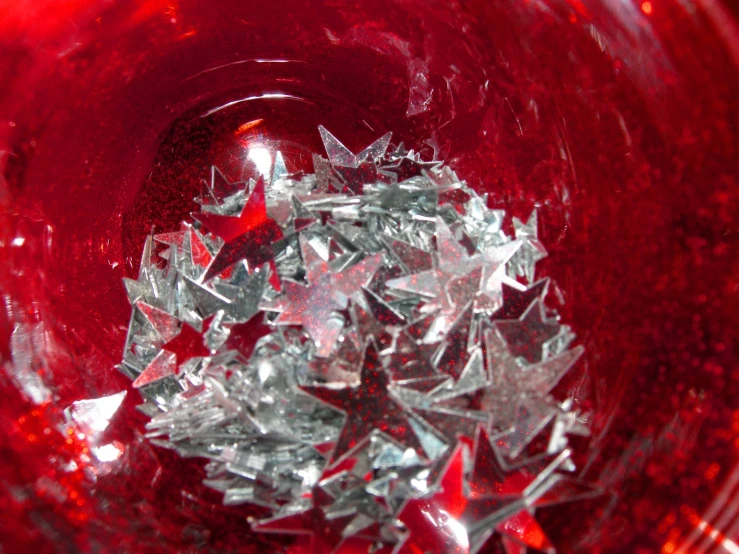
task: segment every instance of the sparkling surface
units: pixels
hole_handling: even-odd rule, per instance
[[[197,200],[202,210],[178,232],[153,235],[145,242],[138,279],[123,281],[134,309],[120,368],[147,401],[138,408],[152,418],[146,426],[151,443],[186,456],[207,458],[205,485],[223,494],[224,505],[250,504],[271,510],[270,518],[251,522],[254,531],[292,536],[316,552],[429,550],[472,553],[495,546],[511,552],[510,538],[533,547],[554,550],[533,516],[536,508],[583,497],[578,489],[563,486],[576,471],[568,436],[589,437],[588,414],[574,408],[577,397],[559,403],[548,393],[582,355],[582,346],[567,350],[575,335],[557,320],[556,311],[543,321],[545,279],[528,289],[513,277],[523,265],[531,278],[544,250],[535,248],[518,255],[526,237],[516,229],[512,238],[500,229],[505,212],[493,209],[441,162],[421,162],[401,145],[388,149],[389,134],[350,160],[342,143],[320,127],[329,162],[313,154],[319,173],[289,173],[281,151],[258,161],[257,176],[234,186],[216,169]],[[250,248],[235,255],[232,267],[210,278],[200,262],[225,239],[246,233],[255,225],[243,215],[259,206],[258,225],[285,229],[261,245],[274,253],[269,266],[249,267]],[[370,167],[359,189],[320,181],[343,168],[335,163]],[[432,264],[432,286],[419,288],[409,268],[424,260]],[[522,291],[507,308],[491,289],[491,281]],[[381,174],[402,165],[407,158],[414,169],[403,181],[386,182]],[[519,469],[510,475],[480,458],[487,455]],[[524,451],[548,435],[547,447],[540,453]],[[464,475],[472,442],[476,443],[474,467]],[[537,541],[523,540],[521,528],[537,530]],[[484,490],[488,469],[500,491]],[[508,314],[522,310],[520,318],[496,320],[493,313]],[[596,484],[580,480],[593,497],[602,490]],[[521,472],[530,478],[525,488],[517,488]],[[531,217],[526,233],[537,235]],[[157,243],[169,247],[156,253],[151,246]],[[530,308],[518,306],[528,296]]]
[[[551,540],[574,551],[643,552],[704,551],[733,536],[737,386],[733,265],[737,180],[732,100],[737,97],[734,28],[730,3],[538,4],[473,2],[458,11],[445,6],[384,3],[306,8],[298,1],[276,11],[231,3],[41,3],[13,5],[2,23],[2,152],[0,277],[6,306],[0,313],[2,414],[3,546],[22,551],[116,543],[120,551],[201,549],[259,551],[295,548],[261,533],[246,540],[243,520],[253,509],[221,508],[221,498],[194,485],[204,474],[201,462],[188,462],[142,441],[137,431],[144,422],[130,393],[100,440],[123,454],[105,464],[85,453],[87,438],[56,433],[62,410],[76,401],[113,395],[128,381],[114,371],[130,312],[119,278],[136,276],[140,251],[150,230],[176,232],[195,206],[191,199],[202,191],[200,181],[214,160],[233,179],[240,180],[246,147],[264,137],[321,147],[316,125],[327,124],[357,152],[389,128],[410,147],[436,149],[476,190],[493,192],[495,207],[505,207],[525,222],[535,204],[550,257],[540,267],[559,284],[549,294],[567,299],[560,311],[587,345],[587,361],[598,367],[597,379],[581,379],[576,370],[553,391],[562,398],[587,390],[597,440],[588,452],[590,476],[602,476],[619,496],[571,511],[564,506],[537,512]],[[292,149],[287,160],[299,166],[302,152]]]
[[[224,241],[215,257],[211,260],[203,277],[206,281],[218,275],[240,261],[245,260],[249,269],[253,270],[273,258],[272,243],[282,237],[282,232],[273,219],[267,216],[263,177],[257,181],[238,217],[226,216],[204,212],[195,217],[211,232]]]
[[[373,430],[377,429],[399,441],[403,445],[421,449],[421,444],[412,430],[406,414],[400,405],[390,397],[389,379],[377,356],[376,346],[371,343],[365,348],[359,379],[359,386],[340,389],[331,389],[327,387],[303,387],[304,391],[341,410],[347,410],[348,415],[341,435],[332,454],[332,461],[342,456]]]

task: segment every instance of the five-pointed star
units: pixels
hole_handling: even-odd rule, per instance
[[[203,332],[198,331],[187,323],[183,323],[178,334],[163,344],[161,350],[152,361],[133,383],[133,387],[137,388],[177,373],[181,364],[192,358],[209,356],[211,352],[205,345],[202,334],[207,331],[211,321],[207,320],[203,322]]]
[[[391,394],[390,386],[390,378],[383,367],[374,342],[370,340],[365,349],[360,374],[360,383],[356,386],[305,386],[301,389],[345,413],[346,419],[341,433],[333,452],[331,462],[337,460],[353,448],[372,431],[379,430],[405,445],[422,451],[422,447],[409,422],[410,415]]]
[[[229,329],[229,334],[225,344],[226,348],[230,350],[236,350],[243,356],[245,360],[249,360],[259,339],[269,334],[273,331],[272,327],[264,322],[264,312],[258,312],[245,322],[232,325]]]
[[[495,427],[502,431],[510,431],[517,423],[520,401],[523,396],[542,399],[551,391],[575,363],[585,350],[581,345],[548,358],[538,363],[529,365],[523,379],[520,367],[509,350],[506,341],[496,329],[487,329],[484,337],[487,365],[491,375],[491,385],[485,388],[472,399],[468,408],[495,413]]]
[[[202,280],[208,281],[241,260],[245,260],[252,271],[264,263],[270,262],[274,270],[273,251],[273,244],[284,236],[280,228],[267,214],[264,185],[264,181],[261,177],[256,183],[239,217],[226,216],[207,212],[193,214],[194,218],[200,222],[214,234],[225,241],[223,245],[211,262]],[[279,278],[276,271],[271,272],[271,282],[279,289]]]
[[[179,334],[162,346],[162,349],[175,354],[177,367],[192,358],[207,356],[211,354],[210,350],[205,346],[203,339],[203,333],[206,332],[210,324],[210,320],[203,321],[203,332],[199,332],[193,327],[187,323],[183,323]]]
[[[501,320],[495,322],[496,327],[507,343],[510,351],[514,356],[520,356],[526,358],[529,362],[535,363],[541,360],[543,343],[555,336],[559,332],[560,326],[556,320],[546,320],[544,312],[544,307],[540,299],[536,299],[518,320]]]

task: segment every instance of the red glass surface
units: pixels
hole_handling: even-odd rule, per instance
[[[715,0],[514,0],[221,1],[168,0],[102,1],[0,1],[0,284],[4,309],[0,310],[0,543],[4,552],[189,552],[194,551],[307,552],[291,538],[251,533],[245,517],[264,515],[257,508],[223,508],[218,495],[200,485],[203,464],[151,446],[142,438],[145,417],[135,411],[139,395],[117,370],[130,310],[120,278],[134,276],[146,233],[174,231],[196,206],[192,201],[213,162],[231,179],[239,178],[246,148],[263,140],[278,145],[294,168],[310,167],[310,152],[322,149],[317,127],[321,123],[356,152],[387,131],[429,156],[434,149],[469,183],[520,218],[539,206],[540,236],[551,254],[539,267],[557,282],[563,314],[587,349],[585,359],[556,392],[563,396],[574,390],[593,413],[593,438],[579,446],[579,465],[610,492],[597,500],[537,512],[540,525],[561,552],[736,552],[739,535],[739,367],[735,341],[737,325],[737,115],[739,47],[736,5]],[[124,404],[104,431],[65,419],[63,411],[76,400],[110,395],[128,389]],[[17,386],[30,373],[37,375],[48,393],[29,399]],[[91,455],[104,445],[110,462]]]

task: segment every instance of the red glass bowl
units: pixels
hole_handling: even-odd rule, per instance
[[[736,352],[737,304],[739,35],[736,4],[714,0],[375,0],[357,1],[33,0],[0,2],[0,286],[3,301],[0,313],[0,543],[2,552],[85,552],[298,551],[292,541],[251,534],[245,519],[257,511],[222,507],[218,495],[201,487],[202,464],[150,446],[141,436],[145,418],[136,412],[137,394],[117,370],[130,310],[120,278],[135,275],[145,234],[173,229],[190,214],[200,180],[214,162],[234,177],[242,165],[245,148],[259,141],[277,142],[295,167],[308,163],[307,151],[321,151],[317,125],[323,124],[354,149],[390,130],[409,147],[442,157],[476,189],[490,193],[491,202],[522,218],[538,206],[541,236],[551,255],[540,268],[555,279],[563,303],[561,311],[587,349],[586,359],[557,392],[576,395],[592,416],[594,434],[577,455],[585,476],[608,489],[601,498],[538,513],[543,526],[560,552],[739,552],[739,366]],[[105,397],[129,391],[108,426],[80,419],[81,399]]]

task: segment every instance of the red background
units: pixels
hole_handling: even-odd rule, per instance
[[[577,390],[585,409],[592,409],[594,435],[579,454],[585,476],[606,486],[610,492],[598,500],[539,513],[542,523],[561,552],[729,552],[739,535],[737,484],[739,477],[739,370],[735,348],[737,322],[737,116],[739,44],[735,13],[718,1],[411,1],[204,1],[184,0],[4,2],[0,7],[0,286],[3,302],[0,311],[0,545],[8,552],[99,552],[265,551],[265,536],[252,536],[243,518],[257,511],[221,507],[219,496],[200,487],[202,461],[184,461],[143,441],[137,394],[130,389],[123,407],[101,437],[68,434],[61,411],[76,400],[110,395],[131,385],[116,372],[130,312],[120,278],[135,275],[145,234],[173,229],[196,207],[191,200],[211,162],[237,176],[246,146],[266,139],[279,141],[290,164],[306,165],[306,151],[322,149],[316,127],[321,123],[356,150],[390,129],[397,139],[430,155],[427,138],[470,185],[491,195],[491,203],[523,218],[539,205],[540,235],[550,254],[540,270],[554,278],[565,304],[559,309],[588,351],[558,394]],[[20,323],[37,331],[33,366],[52,393],[48,401],[36,406],[18,391],[11,335]],[[114,463],[85,465],[86,448],[113,443],[124,452]],[[409,90],[409,67],[423,70],[429,86]],[[406,116],[411,91],[428,101],[424,112]],[[272,92],[290,95],[293,99],[255,98]],[[250,98],[203,118],[215,107]],[[289,540],[271,549],[289,549]]]

